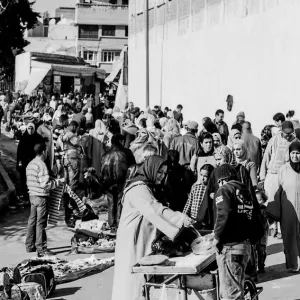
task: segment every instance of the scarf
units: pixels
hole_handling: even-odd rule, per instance
[[[149,188],[153,189],[155,185],[155,181],[157,176],[158,171],[163,164],[166,164],[165,160],[161,157],[157,155],[153,155],[148,158],[139,168],[136,173],[135,177],[130,181],[129,185],[132,185],[131,184],[139,181],[143,181]]]
[[[300,152],[300,142],[298,141],[294,141],[296,142],[292,142],[289,148],[289,157],[291,154],[291,152],[296,151]],[[292,162],[290,158],[290,164],[292,168],[296,173],[300,173],[300,162],[296,163]]]

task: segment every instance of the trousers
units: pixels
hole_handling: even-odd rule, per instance
[[[42,251],[47,249],[47,239],[46,232],[48,212],[47,209],[47,197],[33,196],[30,195],[30,199],[31,207],[30,214],[28,222],[26,242],[25,243],[27,251],[32,251],[36,249],[38,252],[42,252]]]
[[[228,246],[224,245],[222,250],[216,255],[219,274],[220,288],[220,299],[225,300],[244,300],[244,289],[245,273],[246,267],[250,257],[251,246],[249,242],[247,241],[237,244]]]

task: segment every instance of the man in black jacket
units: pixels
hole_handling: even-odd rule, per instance
[[[219,184],[219,188],[215,196],[215,201],[217,209],[217,216],[214,231],[215,237],[214,244],[217,249],[217,260],[220,282],[220,299],[244,299],[244,284],[246,267],[251,255],[251,248],[250,239],[252,243],[261,235],[261,228],[255,227],[259,225],[258,218],[258,213],[255,201],[252,197],[250,192],[246,186],[237,180],[237,174],[234,168],[228,164],[224,164],[217,169],[217,179]]]

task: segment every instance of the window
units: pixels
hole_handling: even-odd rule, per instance
[[[128,26],[125,26],[125,37],[128,37]]]
[[[122,0],[122,5],[128,5],[128,2],[130,1],[126,0]]]
[[[102,51],[102,53],[101,58],[102,62],[114,62],[115,59],[119,58],[120,54],[120,51]]]
[[[98,39],[98,25],[79,25],[79,38],[82,39]]]
[[[91,61],[96,60],[97,56],[97,52],[89,51],[83,51],[83,59],[87,61]]]
[[[110,25],[103,25],[102,28],[102,36],[115,36],[115,34],[116,26]]]

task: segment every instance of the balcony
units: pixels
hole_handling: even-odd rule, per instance
[[[128,25],[128,17],[129,13],[127,5],[98,4],[93,3],[89,4],[86,3],[82,4],[76,3],[76,14],[75,21],[78,25],[82,24],[99,25],[103,24],[106,25]]]

